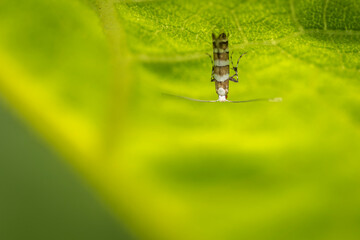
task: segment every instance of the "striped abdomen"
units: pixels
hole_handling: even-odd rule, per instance
[[[222,99],[226,100],[229,89],[229,73],[230,75],[229,60],[228,40],[225,33],[222,33],[218,36],[212,33],[213,43],[214,68],[214,75],[216,91],[219,96],[219,100]]]

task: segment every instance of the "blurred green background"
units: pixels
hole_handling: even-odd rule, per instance
[[[42,225],[49,235],[65,228],[63,239],[129,239],[196,239],[345,239],[360,239],[360,130],[360,3],[356,0],[262,0],[200,1],[42,0],[0,0],[0,93],[3,100],[1,120],[1,180],[18,179],[2,187],[2,232],[9,235],[6,239],[22,239],[21,230],[28,228],[31,218],[35,229]],[[229,32],[229,47],[236,59],[242,52],[248,52],[239,64],[239,83],[230,83],[229,100],[243,100],[262,97],[283,97],[283,103],[251,103],[245,104],[201,103],[166,97],[162,93],[167,93],[201,99],[216,99],[214,84],[210,82],[211,63],[206,54],[212,51],[211,32]],[[44,184],[42,178],[55,179]],[[43,220],[53,217],[53,222]],[[39,239],[34,235],[27,238]]]
[[[51,150],[30,130],[21,123],[1,99],[0,106],[0,150],[1,154],[0,169],[0,238],[8,240],[27,239],[47,240],[52,239],[133,239],[110,211],[78,176]]]

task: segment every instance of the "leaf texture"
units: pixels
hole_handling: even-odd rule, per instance
[[[21,5],[6,1],[0,3],[1,28],[0,47],[0,91],[39,132],[45,135],[95,187],[102,196],[142,239],[357,239],[360,235],[358,230],[359,208],[359,179],[360,101],[360,4],[355,0],[322,0],[174,1],[123,1],[105,0],[76,2],[68,0],[60,2],[36,0],[30,2],[23,0]],[[211,81],[211,63],[206,54],[212,51],[211,33],[223,31],[229,34],[229,46],[235,61],[244,51],[249,53],[241,59],[239,66],[239,83],[230,83],[229,100],[242,100],[266,97],[283,97],[283,103],[253,103],[243,104],[217,103],[211,104],[164,97],[162,92],[200,99],[216,99],[215,89]]]

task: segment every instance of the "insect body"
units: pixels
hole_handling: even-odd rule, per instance
[[[232,62],[232,55],[230,58],[233,70],[235,74],[232,76],[230,76],[230,63],[229,58],[228,39],[225,33],[222,33],[217,36],[214,34],[212,34],[213,46],[213,60],[209,54],[209,56],[212,62],[212,68],[211,81],[215,83],[215,88],[218,95],[218,100],[203,100],[170,94],[165,94],[165,95],[177,97],[193,101],[202,102],[221,102],[242,103],[260,101],[277,102],[281,102],[283,98],[261,98],[246,100],[235,101],[231,101],[227,100],[229,89],[229,81],[238,82],[238,65],[241,58],[245,53],[240,56],[235,67]]]
[[[213,45],[213,55],[214,61],[212,61],[213,66],[212,69],[212,76],[211,81],[215,81],[215,86],[216,92],[219,96],[218,101],[222,102],[227,101],[227,97],[229,89],[229,81],[238,82],[238,74],[237,70],[239,61],[243,54],[239,57],[236,67],[232,66],[235,73],[233,76],[230,76],[230,63],[229,58],[228,39],[225,33],[222,33],[217,36],[213,33],[212,35]]]

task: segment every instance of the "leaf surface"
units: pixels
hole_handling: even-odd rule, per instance
[[[360,77],[360,5],[356,0],[336,1],[297,1],[293,0],[251,1],[91,1],[86,5],[71,1],[49,2],[38,0],[29,3],[24,0],[21,7],[6,0],[1,11],[2,36],[0,42],[0,83],[2,94],[14,104],[40,132],[49,138],[93,184],[100,193],[143,239],[340,239],[357,239],[360,234],[357,227],[359,216],[359,170],[360,111],[359,83]],[[165,97],[161,93],[167,93],[201,99],[216,99],[214,84],[210,82],[211,63],[206,54],[212,51],[211,34],[213,32],[229,32],[229,49],[234,52],[234,61],[242,52],[248,52],[239,63],[239,83],[230,83],[229,100],[243,100],[261,97],[283,97],[283,103],[201,103]],[[23,20],[29,18],[35,18],[30,23]]]

